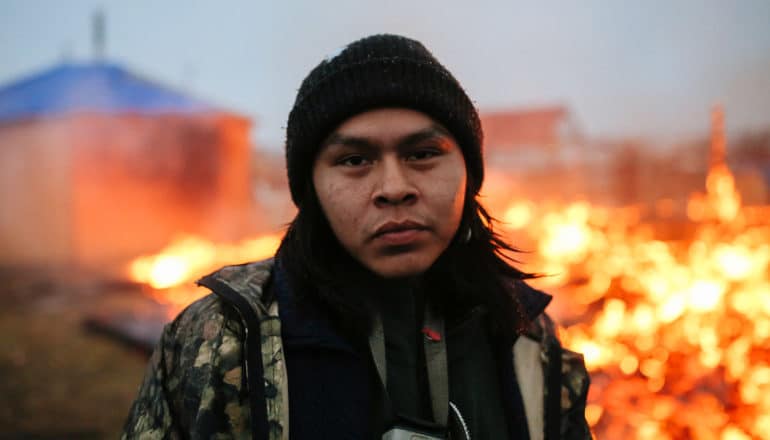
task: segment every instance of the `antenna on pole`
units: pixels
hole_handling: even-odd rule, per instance
[[[711,135],[710,158],[710,167],[711,169],[723,167],[726,165],[726,145],[724,125],[724,118],[725,120],[724,110],[721,104],[717,104],[712,108],[711,121]]]
[[[95,61],[102,61],[104,58],[106,42],[106,31],[105,16],[102,9],[97,9],[92,16],[92,34],[93,56]]]

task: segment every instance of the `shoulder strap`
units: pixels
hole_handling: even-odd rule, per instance
[[[449,389],[447,353],[443,319],[437,316],[431,311],[430,307],[425,307],[424,326],[422,331],[425,336],[424,341],[424,347],[434,422],[442,426],[447,427],[449,412]],[[369,337],[369,343],[371,354],[385,394],[387,404],[389,404],[387,397],[387,372],[385,342],[385,336],[381,316],[374,314],[373,330]]]
[[[554,337],[548,338],[546,354],[547,356],[547,367],[545,381],[547,387],[545,407],[545,440],[556,440],[561,438],[561,398],[562,392],[562,350],[558,340]]]
[[[245,338],[244,351],[246,381],[249,393],[250,415],[252,430],[253,439],[269,439],[269,430],[266,399],[264,389],[264,374],[261,351],[260,321],[256,311],[246,300],[227,284],[215,277],[209,276],[200,280],[199,284],[209,288],[239,313],[244,323]]]
[[[385,340],[384,329],[381,316],[379,313],[375,313],[373,317],[373,328],[369,338],[369,346],[375,366],[383,388],[387,390],[387,370],[386,359]]]
[[[425,325],[422,331],[425,336],[424,341],[424,346],[434,421],[443,426],[447,426],[449,410],[449,390],[448,367],[444,320],[438,317],[426,305],[425,310]]]

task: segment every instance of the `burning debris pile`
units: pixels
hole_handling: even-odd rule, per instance
[[[692,198],[687,208],[689,221],[679,240],[661,240],[670,224],[639,220],[642,214],[638,208],[610,210],[580,202],[546,213],[527,202],[514,203],[505,214],[510,226],[535,240],[537,261],[532,265],[541,273],[554,275],[540,279],[538,284],[546,290],[557,291],[568,303],[561,307],[562,338],[568,347],[583,353],[593,380],[586,414],[598,438],[679,439],[731,439],[770,438],[770,211],[770,207],[742,208],[727,167],[716,167],[708,176],[706,195]]]

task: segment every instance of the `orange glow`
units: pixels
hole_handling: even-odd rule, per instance
[[[513,229],[521,229],[528,225],[532,220],[532,213],[534,209],[531,203],[523,201],[522,202],[518,202],[511,205],[504,214],[503,219],[507,226]]]
[[[539,251],[528,255],[528,270],[551,275],[533,283],[570,303],[561,309],[572,311],[576,305],[589,312],[568,319],[575,324],[559,329],[566,346],[583,354],[593,382],[585,414],[598,438],[661,439],[770,439],[770,262],[770,206],[751,206],[751,216],[742,206],[728,167],[716,166],[709,172],[705,194],[692,196],[687,207],[689,240],[668,241],[655,238],[660,224],[644,224],[638,207],[611,209],[580,203],[557,206],[520,201],[509,202],[503,233],[513,239],[525,235]],[[671,200],[663,200],[650,209],[660,218],[670,219],[677,208]],[[527,221],[513,224],[512,218],[522,218],[525,211]]]
[[[596,425],[601,417],[603,410],[601,406],[593,404],[589,404],[586,408],[585,415],[586,413],[586,418],[590,426]]]
[[[202,276],[224,265],[235,264],[267,258],[273,255],[280,242],[280,235],[265,235],[236,243],[224,244],[216,244],[200,237],[189,236],[178,239],[157,254],[136,258],[129,266],[129,276],[135,281],[145,283],[156,289],[151,294],[160,302],[169,306],[171,315],[175,314],[188,304],[205,294],[205,290],[194,287],[191,283]]]

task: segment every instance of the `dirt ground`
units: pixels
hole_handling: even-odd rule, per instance
[[[72,438],[85,439],[118,438],[124,421],[144,373],[147,354],[107,336],[88,330],[83,324],[83,319],[123,293],[104,293],[85,284],[64,286],[33,274],[19,275],[6,269],[0,269],[0,438],[67,439]]]

